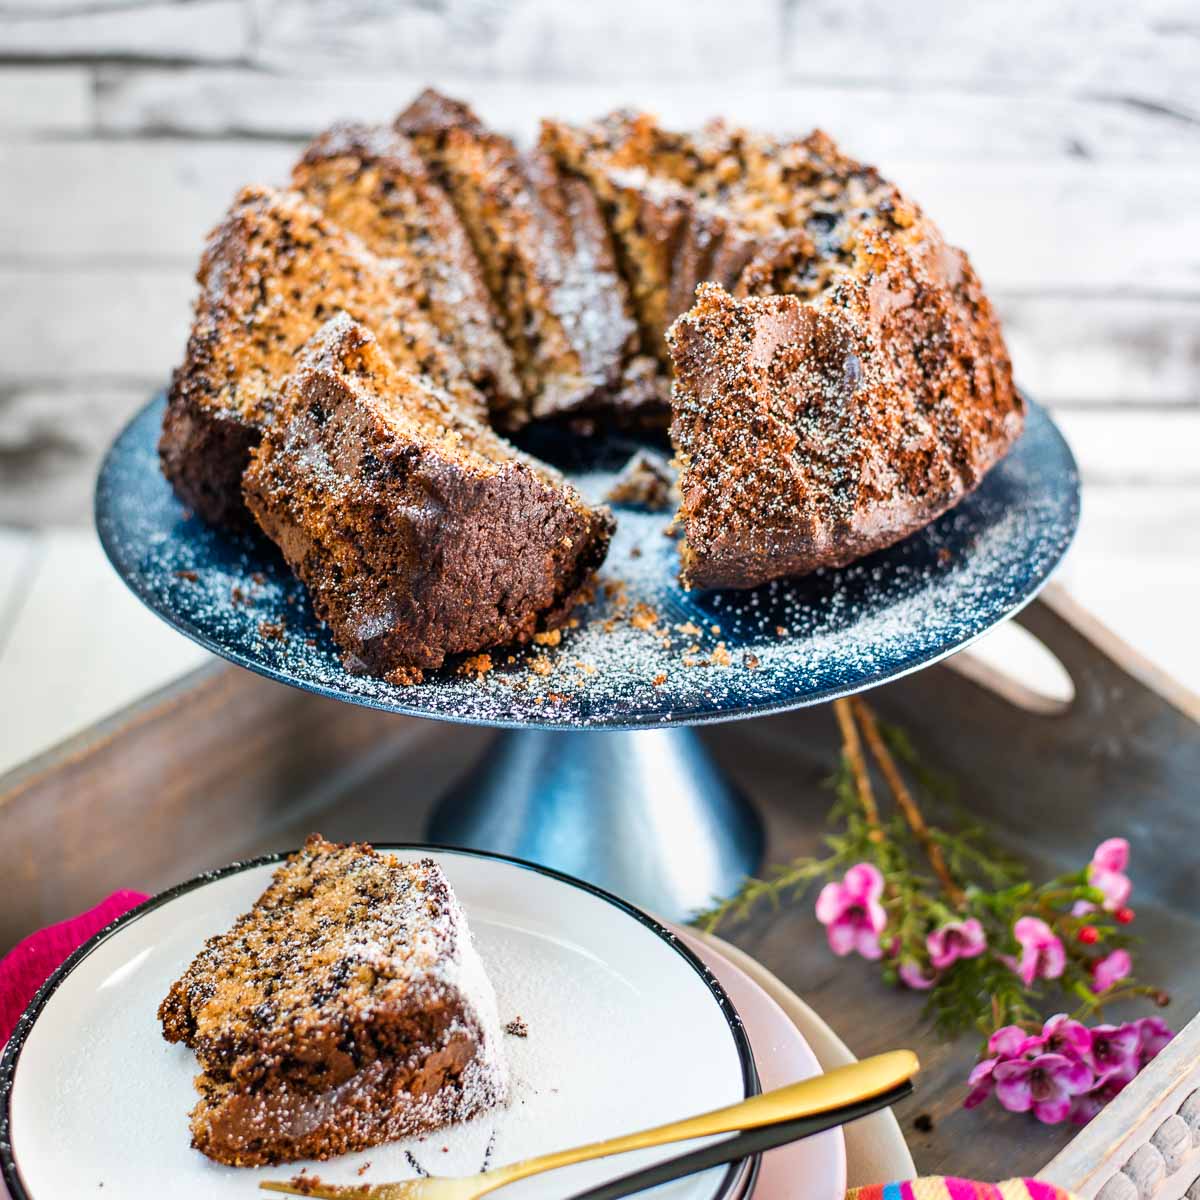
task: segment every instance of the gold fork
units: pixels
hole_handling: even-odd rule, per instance
[[[264,1181],[259,1186],[265,1190],[326,1200],[475,1200],[518,1180],[567,1165],[705,1136],[754,1129],[825,1112],[884,1093],[911,1078],[920,1067],[915,1054],[905,1050],[882,1054],[717,1110],[647,1130],[532,1158],[467,1177],[426,1177],[408,1181],[377,1184],[331,1185],[300,1179],[293,1181]]]

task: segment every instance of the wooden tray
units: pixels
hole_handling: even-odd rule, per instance
[[[71,915],[119,886],[153,891],[234,858],[295,845],[313,828],[335,838],[418,840],[434,799],[488,746],[491,731],[382,714],[305,694],[215,663],[0,780],[0,825],[8,887],[0,915],[0,953],[32,929]],[[1045,870],[1077,868],[1105,836],[1121,834],[1132,842],[1142,972],[1175,996],[1167,1016],[1178,1029],[1200,1008],[1200,794],[1200,702],[1120,642],[1053,587],[1018,618],[1061,662],[1075,683],[1075,700],[1056,713],[966,656],[881,688],[871,697],[883,716],[903,723],[933,760],[969,784],[963,800]],[[1116,1200],[1200,1200],[1200,1019],[1087,1129],[1047,1128],[990,1106],[967,1114],[960,1107],[976,1039],[940,1046],[920,1025],[920,998],[885,987],[864,962],[831,959],[808,901],[721,931],[814,1005],[858,1056],[908,1044],[925,1062],[918,1093],[899,1113],[919,1171],[993,1178],[1037,1172],[1088,1197]],[[816,849],[829,799],[820,786],[836,753],[837,735],[829,709],[819,708],[709,728],[707,744],[767,816],[770,862]]]

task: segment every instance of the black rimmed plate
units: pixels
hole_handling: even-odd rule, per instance
[[[405,859],[431,853],[442,864],[463,904],[497,995],[502,1023],[520,1016],[528,1028],[527,1038],[505,1037],[514,1093],[506,1108],[419,1140],[387,1144],[310,1167],[331,1182],[361,1183],[414,1177],[414,1161],[433,1174],[468,1174],[480,1169],[491,1145],[491,1162],[502,1162],[659,1123],[739,1100],[758,1090],[747,1034],[725,993],[701,962],[651,918],[606,893],[548,870],[496,856],[437,848],[398,847]],[[0,1167],[15,1200],[54,1200],[66,1196],[102,1194],[128,1200],[214,1200],[218,1197],[259,1195],[259,1180],[291,1176],[300,1166],[254,1169],[222,1167],[190,1149],[186,1114],[196,1099],[191,1081],[197,1068],[191,1051],[164,1042],[155,1013],[160,1000],[208,936],[229,926],[265,887],[279,855],[223,869],[172,889],[117,921],[73,955],[39,993],[16,1029],[0,1065]],[[668,1149],[583,1165],[514,1186],[513,1200],[558,1199],[679,1151]],[[756,1164],[745,1162],[673,1184],[660,1193],[675,1200],[732,1200],[749,1194]],[[838,1130],[810,1142],[815,1157],[799,1194],[805,1200],[840,1200],[845,1145]]]
[[[816,703],[886,682],[952,654],[1022,607],[1035,595],[1068,548],[1079,520],[1079,478],[1070,450],[1045,410],[1030,402],[1027,427],[1012,451],[958,507],[906,541],[845,568],[743,591],[684,592],[677,584],[677,544],[664,534],[669,515],[617,508],[618,528],[595,602],[579,610],[580,627],[565,631],[561,645],[493,655],[494,669],[479,679],[443,669],[419,687],[398,687],[345,671],[329,633],[314,617],[304,591],[271,545],[255,535],[231,536],[187,515],[161,474],[155,449],[163,408],[161,397],[143,410],[121,434],[103,463],[96,494],[96,520],[102,542],[118,573],[151,609],[190,638],[239,665],[306,690],[367,706],[431,718],[501,726],[639,728],[734,719]],[[601,499],[637,444],[628,438],[574,439],[542,429],[530,448],[561,466],[591,500]]]

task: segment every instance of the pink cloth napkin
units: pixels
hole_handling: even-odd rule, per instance
[[[35,932],[19,943],[0,961],[0,1049],[6,1043],[20,1017],[42,984],[73,951],[124,913],[146,900],[146,894],[121,889],[93,908],[77,916]]]

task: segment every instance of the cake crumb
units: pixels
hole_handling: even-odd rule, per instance
[[[719,667],[729,667],[732,663],[732,658],[723,640],[717,644],[712,653],[711,658],[712,662]]]
[[[641,508],[651,512],[664,511],[672,507],[673,478],[668,464],[660,457],[644,450],[638,450],[629,460],[604,497],[607,502]]]
[[[282,620],[270,622],[262,619],[258,625],[258,633],[263,639],[283,641],[286,631],[286,625]]]
[[[538,655],[533,658],[530,663],[530,670],[535,674],[543,677],[548,676],[553,672],[553,667],[549,659],[543,655]]]
[[[481,678],[488,673],[493,670],[494,664],[490,655],[485,652],[472,656],[463,661],[458,668],[459,674],[470,677]]]
[[[656,630],[659,620],[657,612],[651,606],[639,601],[635,606],[630,622],[633,627],[643,631],[652,632]]]
[[[416,686],[424,681],[424,672],[422,668],[408,667],[398,667],[389,672],[385,677],[387,682],[400,686]]]
[[[560,629],[555,629],[534,633],[533,640],[537,645],[554,646],[559,645],[562,639],[562,633]]]
[[[188,582],[197,582],[199,577],[196,571],[188,569],[174,571],[175,577]]]
[[[665,672],[660,672],[654,676],[652,682],[655,687],[661,687],[667,682],[667,676]]]
[[[761,664],[757,655],[752,652],[748,651],[743,654],[743,666],[748,670],[757,670]]]
[[[523,1039],[528,1037],[528,1027],[525,1021],[520,1016],[516,1016],[504,1026],[505,1033]]]

